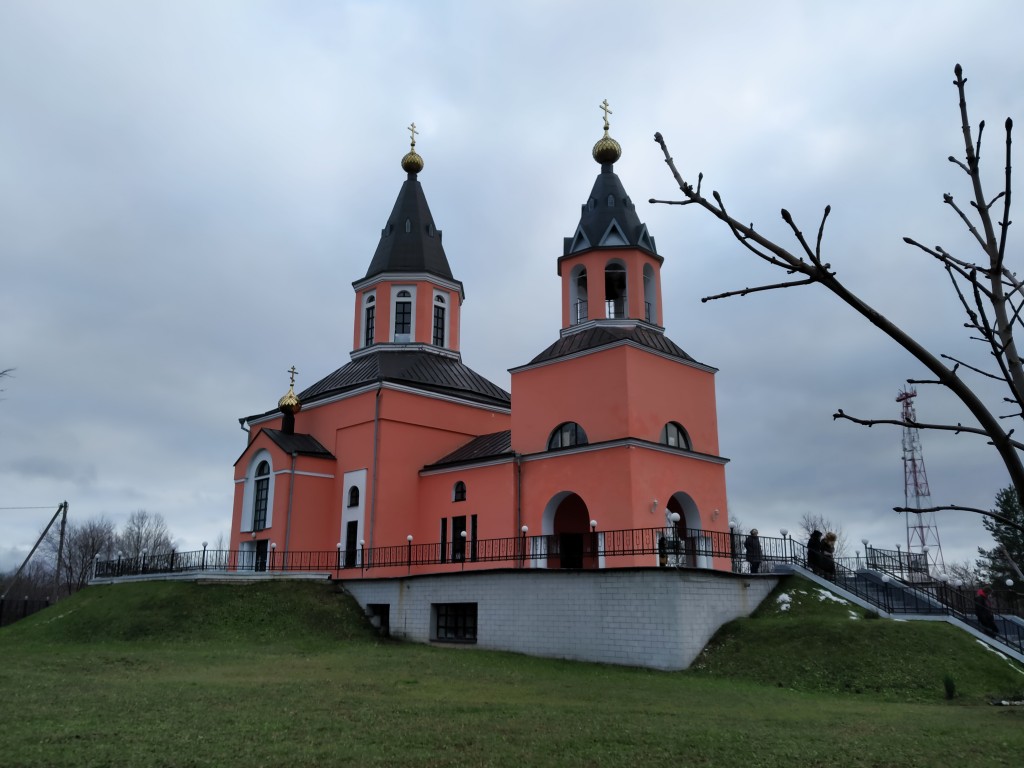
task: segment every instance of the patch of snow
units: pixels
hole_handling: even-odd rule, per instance
[[[817,590],[820,601],[831,600],[838,603],[846,605],[850,603],[844,599],[840,598],[827,590],[818,588],[820,589]]]
[[[778,596],[777,600],[780,610],[785,611],[790,610],[792,601],[790,595],[786,593],[783,593]]]
[[[849,616],[851,620],[859,620],[860,616],[856,613],[854,611],[850,610],[849,612]]]

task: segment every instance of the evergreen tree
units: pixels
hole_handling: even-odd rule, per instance
[[[1012,579],[1014,583],[1013,590],[1020,595],[1023,584],[1013,564],[1020,565],[1024,560],[1024,511],[1012,486],[1000,490],[996,496],[994,514],[1018,526],[1009,525],[994,517],[983,517],[983,524],[996,543],[995,547],[987,550],[979,547],[980,558],[977,563],[984,581],[991,584],[1000,591],[1006,588],[1006,579]]]

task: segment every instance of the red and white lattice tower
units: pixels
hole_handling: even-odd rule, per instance
[[[917,396],[916,389],[903,387],[895,398],[901,405],[901,419],[904,424],[902,441],[905,487],[905,507],[911,509],[923,509],[931,506],[930,493],[917,423],[913,400]],[[907,547],[908,553],[926,554],[932,570],[945,570],[938,528],[934,513],[906,513]]]

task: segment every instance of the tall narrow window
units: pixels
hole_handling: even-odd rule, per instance
[[[369,346],[373,344],[375,331],[375,305],[370,305],[365,308],[364,327],[364,346]]]
[[[398,291],[395,309],[395,342],[407,342],[411,341],[412,307],[411,293],[406,290]]]
[[[436,296],[433,311],[433,344],[436,346],[445,346],[445,338],[446,310],[443,296]]]
[[[348,507],[359,507],[359,496],[360,498],[359,489],[357,486],[353,486],[349,489],[348,498]]]
[[[270,471],[269,462],[261,461],[257,467],[256,473],[253,513],[253,531],[259,531],[266,528],[269,488],[269,479]]]
[[[453,502],[466,501],[466,484],[462,481],[457,481],[453,487],[453,494],[452,498]]]

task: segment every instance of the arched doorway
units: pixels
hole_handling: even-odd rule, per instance
[[[552,568],[577,569],[597,569],[598,563],[597,533],[591,532],[589,510],[581,497],[575,493],[565,492],[552,499],[545,511],[545,517],[550,520],[549,537],[547,553],[547,567]]]
[[[671,521],[673,513],[678,515],[678,520],[672,526],[676,544],[677,563],[682,566],[691,567],[710,567],[711,558],[710,545],[703,531],[698,507],[690,495],[681,491],[673,493],[666,506],[667,521]]]

